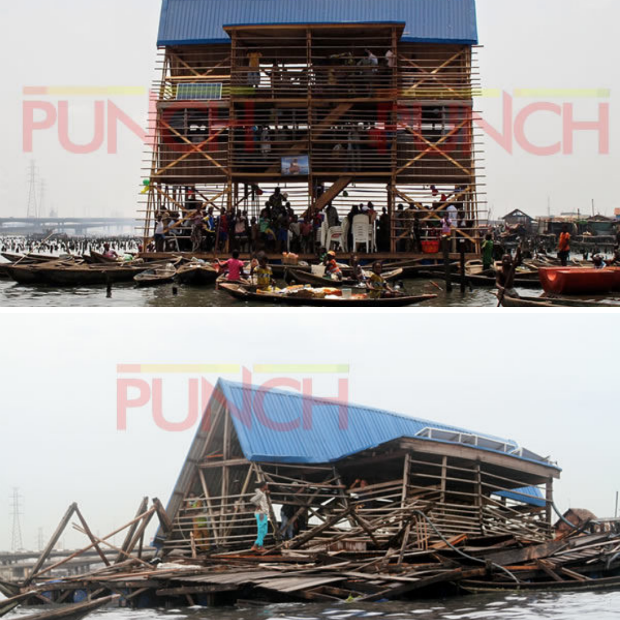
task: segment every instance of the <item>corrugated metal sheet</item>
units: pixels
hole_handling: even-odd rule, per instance
[[[230,40],[222,27],[237,25],[295,24],[386,23],[401,23],[405,25],[402,41],[413,42],[436,42],[474,44],[478,42],[475,6],[475,0],[163,0],[158,41],[159,46],[207,43],[226,43]]]
[[[381,410],[350,404],[341,405],[325,399],[304,397],[300,394],[278,390],[268,390],[220,380],[218,384],[226,400],[245,457],[253,461],[301,463],[328,463],[399,438],[414,437],[427,427],[467,434],[471,431],[438,423]],[[515,450],[519,447],[515,442],[480,433],[475,433],[489,440],[510,444]],[[481,450],[505,453],[488,447],[472,446]],[[444,443],[460,443],[456,439],[452,441],[445,439]]]
[[[540,489],[534,486],[530,486],[510,491],[499,491],[495,493],[496,495],[510,499],[539,507],[546,507],[546,502]]]

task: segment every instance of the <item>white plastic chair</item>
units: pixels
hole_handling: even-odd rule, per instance
[[[317,241],[320,247],[327,247],[328,232],[328,228],[327,221],[324,219],[320,227],[317,232]]]
[[[328,229],[326,248],[327,250],[331,249],[332,244],[338,243],[342,248],[344,247],[343,243],[343,230],[341,226],[336,226]]]
[[[342,225],[342,239],[341,246],[344,252],[348,252],[348,235],[350,227],[348,218],[344,218]]]
[[[358,244],[364,244],[366,247],[366,252],[369,253],[373,243],[372,234],[369,217],[363,214],[362,215],[358,215],[353,218],[352,227],[352,236],[353,246],[351,250],[353,252],[357,251]]]

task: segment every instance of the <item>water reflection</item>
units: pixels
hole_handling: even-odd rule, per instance
[[[107,609],[91,614],[92,620],[178,620],[184,618],[191,620],[351,620],[357,618],[391,618],[395,620],[477,620],[482,619],[505,620],[530,620],[544,618],[555,620],[606,620],[617,619],[620,607],[620,592],[533,593],[527,595],[509,594],[496,594],[474,595],[441,600],[425,600],[373,603],[362,605],[356,603],[324,604],[289,603],[263,607],[243,606],[220,608],[193,607],[180,609],[152,610]],[[19,619],[33,613],[33,608],[22,607],[5,616],[6,620]]]
[[[184,308],[203,307],[269,307],[269,304],[262,304],[255,302],[238,302],[222,291],[217,291],[212,287],[188,287],[175,284],[171,284],[150,288],[140,288],[131,283],[119,283],[112,288],[112,296],[108,299],[105,285],[85,288],[63,288],[37,287],[20,285],[12,281],[0,280],[0,306],[11,307],[170,307]],[[458,287],[450,294],[436,287],[445,288],[440,280],[429,280],[417,279],[404,281],[406,292],[413,295],[430,294],[439,295],[436,299],[426,302],[418,307],[488,307],[497,306],[497,300],[489,289],[475,289],[462,295]]]

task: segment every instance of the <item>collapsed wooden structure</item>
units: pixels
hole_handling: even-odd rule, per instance
[[[444,538],[466,534],[475,536],[514,534],[543,542],[552,537],[551,522],[554,478],[560,476],[557,466],[511,441],[383,411],[342,403],[335,403],[274,390],[267,392],[256,388],[220,381],[205,414],[205,424],[198,432],[167,509],[174,529],[160,539],[164,555],[172,551],[191,553],[196,519],[204,519],[205,545],[216,550],[248,549],[256,536],[253,509],[247,498],[260,481],[269,482],[272,509],[270,543],[291,549],[318,546],[329,550],[339,541],[353,540],[360,551],[380,547],[404,536],[404,548],[422,550]],[[291,541],[284,542],[277,526],[278,512],[283,505],[295,507],[296,517],[307,523],[306,531]],[[311,521],[320,525],[320,531],[310,527]],[[427,517],[435,528],[428,528]]]
[[[605,520],[560,521],[564,527],[552,528],[553,481],[561,472],[556,465],[511,441],[372,408],[220,380],[215,388],[166,509],[156,499],[150,509],[145,498],[136,515],[124,528],[126,535],[121,548],[93,535],[75,506],[71,507],[31,575],[20,585],[0,584],[0,591],[16,597],[6,604],[68,602],[86,594],[92,598],[121,593],[123,604],[134,606],[252,604],[286,601],[372,601],[458,591],[606,588],[620,586],[620,522]],[[85,575],[59,578],[51,572],[57,565],[43,567],[47,554],[74,513],[82,521],[78,527],[91,541],[83,551],[112,547],[118,554],[113,563],[101,552],[103,566]],[[269,533],[263,554],[250,551],[257,527],[250,502],[255,486],[265,480],[269,487]],[[156,549],[145,557],[142,542],[150,519],[157,515],[160,525],[154,541]],[[288,525],[298,522],[290,538],[278,517],[287,506]]]
[[[379,212],[385,206],[391,215],[391,252],[410,234],[396,216],[399,202],[419,212],[423,220],[439,220],[450,206],[465,220],[456,234],[477,245],[477,224],[486,210],[479,194],[482,142],[475,130],[473,104],[479,78],[475,57],[477,38],[474,0],[391,0],[374,4],[355,0],[318,3],[307,0],[280,0],[261,5],[243,0],[202,0],[198,2],[164,0],[158,41],[160,77],[152,87],[156,102],[151,120],[152,133],[145,177],[149,182],[144,202],[145,243],[152,238],[154,217],[163,210],[181,214],[171,227],[181,229],[189,222],[196,202],[228,211],[240,209],[257,218],[265,200],[276,185],[282,188],[295,213],[316,213],[332,202],[343,214],[352,206],[372,201]]]

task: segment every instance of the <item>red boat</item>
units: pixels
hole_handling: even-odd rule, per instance
[[[602,294],[609,293],[617,287],[620,289],[620,270],[612,269],[576,268],[540,268],[539,275],[541,284],[546,293],[551,293],[560,295],[583,294]]]
[[[612,290],[615,292],[620,292],[620,268],[615,267],[617,268],[611,268],[615,275],[615,279],[614,286]]]

